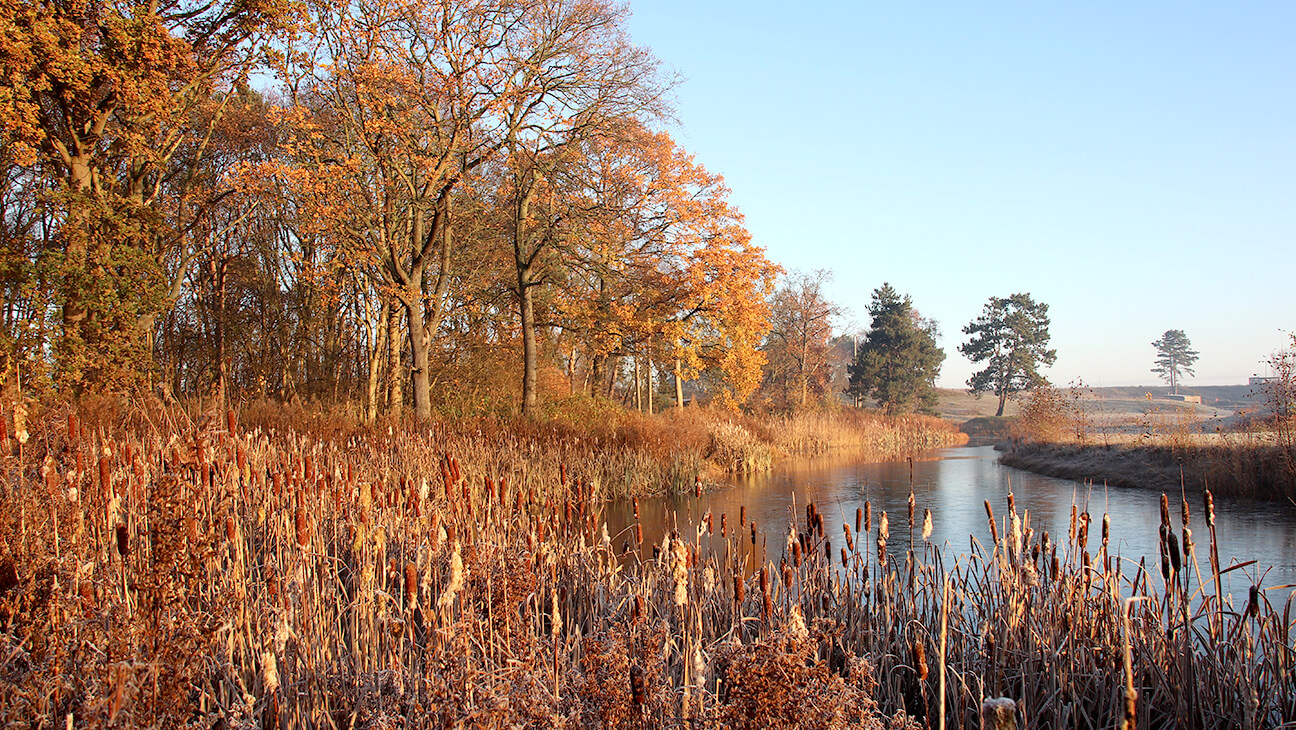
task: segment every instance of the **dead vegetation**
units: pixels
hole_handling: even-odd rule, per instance
[[[983,698],[1016,697],[1027,727],[1110,726],[1122,717],[1126,684],[1136,691],[1135,726],[1270,727],[1296,720],[1291,599],[1271,601],[1259,589],[1248,607],[1232,607],[1218,588],[1213,532],[1199,557],[1184,504],[1181,530],[1163,513],[1163,566],[1129,566],[1107,551],[1108,534],[1084,514],[1074,514],[1068,536],[1035,535],[1027,513],[994,518],[994,543],[947,557],[917,536],[924,519],[910,510],[907,540],[898,537],[906,518],[861,510],[841,531],[812,505],[761,539],[786,543],[779,561],[748,569],[755,534],[740,516],[700,515],[657,546],[638,543],[636,531],[607,535],[592,462],[569,465],[523,437],[495,454],[445,430],[397,430],[325,440],[288,430],[248,428],[232,414],[198,426],[171,411],[142,411],[120,421],[85,422],[65,412],[29,417],[24,445],[6,435],[0,498],[0,722],[13,727],[802,727],[975,727]],[[1128,680],[1120,658],[1131,655]]]

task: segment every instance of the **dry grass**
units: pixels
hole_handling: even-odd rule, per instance
[[[1275,609],[1260,592],[1255,607],[1229,607],[1211,578],[1222,569],[1189,550],[1179,571],[1122,570],[1081,514],[1067,538],[1033,535],[1028,514],[996,520],[996,543],[952,559],[927,546],[887,553],[887,516],[868,519],[842,541],[813,509],[787,532],[789,549],[779,563],[748,570],[755,549],[744,530],[718,534],[705,516],[660,546],[637,545],[633,534],[606,535],[592,479],[582,466],[548,468],[542,448],[523,434],[508,448],[512,462],[458,433],[396,430],[327,442],[285,430],[272,433],[221,418],[196,426],[174,412],[144,412],[90,429],[60,413],[33,420],[29,443],[5,458],[0,505],[0,722],[14,727],[721,727],[935,727],[935,708],[946,707],[948,727],[973,727],[983,697],[1017,697],[1028,727],[1113,726],[1124,708],[1122,652],[1130,650],[1137,726],[1273,726],[1296,719],[1290,598]],[[1119,617],[1131,596],[1129,638],[1121,637]]]

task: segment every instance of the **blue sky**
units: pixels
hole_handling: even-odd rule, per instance
[[[870,292],[885,281],[911,296],[922,313],[939,321],[947,357],[939,384],[959,388],[974,369],[955,349],[988,298],[1024,291],[1049,304],[1058,363],[1047,373],[1058,384],[1080,377],[1089,385],[1152,384],[1153,341],[1169,328],[1183,329],[1202,356],[1188,385],[1245,383],[1296,323],[1296,3],[1104,4],[998,3],[984,4],[704,2],[632,0],[631,36],[684,78],[676,93],[675,137],[709,169],[724,176],[757,244],[787,269],[833,271],[832,295],[864,329]]]

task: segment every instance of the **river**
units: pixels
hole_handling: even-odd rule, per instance
[[[889,552],[907,550],[910,540],[907,518],[911,484],[917,505],[912,541],[920,546],[924,508],[932,510],[932,541],[951,557],[969,551],[973,539],[987,546],[991,539],[984,504],[988,499],[1002,525],[1011,491],[1019,513],[1027,511],[1037,536],[1046,531],[1065,544],[1073,504],[1091,513],[1089,551],[1097,551],[1103,513],[1111,515],[1110,555],[1119,555],[1128,574],[1143,557],[1152,571],[1159,570],[1160,492],[1093,485],[1048,477],[1000,465],[992,446],[939,449],[909,462],[868,462],[839,456],[793,460],[769,473],[732,478],[729,486],[703,494],[638,501],[646,557],[672,528],[693,539],[699,522],[709,511],[715,533],[699,538],[706,548],[740,554],[750,568],[782,556],[790,525],[794,520],[804,530],[806,502],[813,501],[825,520],[825,534],[832,539],[834,551],[845,544],[843,523],[855,530],[856,509],[871,503],[874,539],[883,510],[888,513],[890,529]],[[1222,567],[1256,561],[1224,575],[1224,591],[1245,602],[1251,584],[1259,582],[1270,602],[1280,609],[1296,581],[1296,512],[1282,505],[1215,499],[1216,528]],[[616,546],[633,545],[635,525],[634,503],[628,500],[609,503],[605,516]],[[1201,496],[1188,494],[1192,530],[1203,574],[1209,574],[1209,535]],[[1176,533],[1181,531],[1181,498],[1170,494],[1172,524]],[[756,525],[754,548],[750,522]]]

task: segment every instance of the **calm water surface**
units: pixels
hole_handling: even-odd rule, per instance
[[[767,558],[776,562],[782,555],[791,523],[805,527],[805,505],[812,500],[825,518],[825,534],[832,538],[834,556],[845,543],[841,524],[849,523],[854,531],[856,509],[871,501],[874,539],[882,511],[889,512],[891,553],[905,550],[909,544],[907,508],[911,474],[908,462],[872,463],[836,458],[798,460],[767,474],[735,478],[730,487],[702,495],[639,501],[646,557],[672,528],[692,538],[701,519],[710,511],[715,534],[699,538],[706,548],[740,555],[752,567]],[[916,501],[915,543],[920,545],[923,508],[933,511],[933,542],[952,556],[969,551],[973,539],[988,545],[991,538],[983,504],[988,499],[999,519],[1007,513],[1007,494],[1013,492],[1018,512],[1029,511],[1030,525],[1038,535],[1047,530],[1056,542],[1066,542],[1072,504],[1091,513],[1089,549],[1096,553],[1103,512],[1111,514],[1111,555],[1119,554],[1130,573],[1142,557],[1153,571],[1159,570],[1160,493],[1148,490],[1106,488],[1042,476],[1000,465],[992,446],[955,448],[931,452],[912,463],[912,487]],[[1255,560],[1255,564],[1225,574],[1224,590],[1245,602],[1249,587],[1258,580],[1272,603],[1281,607],[1296,580],[1296,510],[1282,505],[1216,499],[1216,526],[1223,566]],[[633,504],[628,501],[607,505],[608,528],[616,545],[632,544],[635,521]],[[1190,495],[1191,525],[1204,573],[1210,569],[1206,550],[1209,536],[1201,497]],[[1171,494],[1172,524],[1180,532],[1180,498]],[[756,523],[756,544],[752,545],[750,524]],[[737,525],[745,507],[746,525]],[[723,515],[727,538],[720,536]]]

